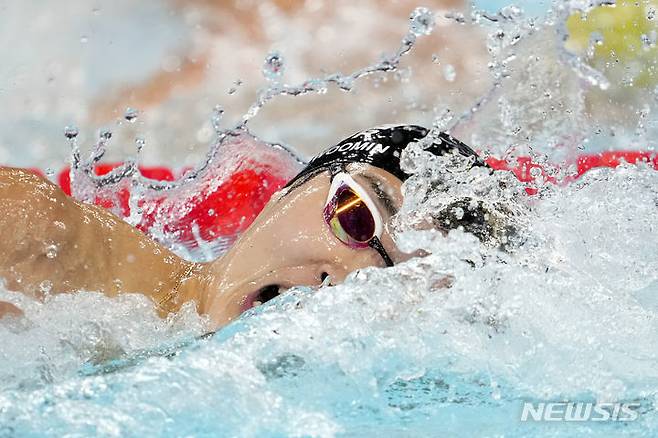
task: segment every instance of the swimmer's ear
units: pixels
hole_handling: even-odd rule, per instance
[[[432,216],[435,228],[447,231],[460,228],[476,236],[485,245],[506,250],[510,249],[509,245],[517,234],[517,228],[513,226],[511,218],[512,214],[505,206],[466,197],[453,202],[437,213]]]

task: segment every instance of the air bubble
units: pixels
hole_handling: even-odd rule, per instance
[[[435,18],[433,12],[427,8],[423,7],[417,7],[410,15],[410,32],[416,36],[427,35],[431,34],[435,25]]]

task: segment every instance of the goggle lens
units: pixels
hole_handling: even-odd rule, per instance
[[[344,243],[353,247],[367,247],[370,240],[375,236],[376,228],[376,224],[374,216],[362,198],[352,189],[348,185],[343,185],[336,192],[331,202],[329,202],[325,208],[324,215],[325,221],[328,223],[336,237]]]

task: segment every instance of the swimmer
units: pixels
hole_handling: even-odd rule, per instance
[[[409,176],[400,168],[400,154],[407,145],[426,136],[429,130],[418,126],[402,125],[371,129],[355,134],[311,159],[307,166],[270,200],[261,213],[224,256],[210,263],[191,263],[180,258],[119,218],[99,207],[78,202],[49,181],[27,171],[13,168],[0,168],[0,276],[8,290],[23,292],[39,299],[47,288],[48,293],[99,291],[111,297],[121,293],[141,293],[153,300],[161,316],[178,311],[185,302],[193,301],[199,313],[208,315],[216,328],[227,324],[248,309],[270,300],[290,287],[320,285],[327,277],[330,284],[339,284],[352,271],[371,266],[392,266],[411,257],[397,248],[385,225],[402,205],[401,184]],[[440,139],[427,149],[436,155],[453,152],[472,158],[474,165],[485,165],[472,149],[446,134],[441,134]],[[0,302],[0,315],[21,314],[14,305]]]

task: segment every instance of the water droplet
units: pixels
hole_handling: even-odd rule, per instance
[[[145,139],[142,137],[136,137],[135,142],[138,154],[139,153],[142,151],[142,150],[145,144]]]
[[[401,42],[402,47],[406,50],[411,49],[415,43],[417,39],[416,35],[412,33],[407,33],[403,38]],[[388,65],[389,67],[388,69],[389,71],[395,68],[395,66],[399,60],[399,56],[398,58],[392,58],[389,60],[382,63],[384,65]]]
[[[124,119],[130,123],[134,123],[138,117],[139,113],[139,111],[133,108],[127,107],[124,113]]]
[[[244,82],[240,79],[238,79],[233,82],[233,86],[228,90],[228,94],[231,95],[235,94],[237,91],[238,87],[240,87],[243,83]]]
[[[101,130],[99,134],[99,138],[102,140],[106,141],[112,138],[112,132],[108,130]]]
[[[438,55],[436,54],[432,54],[432,63],[437,64],[441,63],[440,62],[440,59]]]
[[[448,129],[453,118],[453,113],[449,107],[433,107],[434,117],[432,125],[433,128],[431,132],[437,134]],[[435,142],[439,143],[442,141],[439,136],[439,138],[435,138]]]
[[[70,140],[75,138],[78,136],[79,132],[78,128],[74,126],[66,126],[64,129],[64,134],[66,138]]]
[[[339,88],[343,91],[351,91],[354,85],[354,79],[351,77],[347,76],[343,76],[338,78],[337,82],[336,82]]]
[[[424,35],[428,35],[432,32],[435,25],[435,18],[433,12],[427,8],[423,7],[417,7],[410,15],[410,32],[416,36]]]
[[[644,50],[647,50],[651,48],[656,46],[657,38],[658,40],[658,35],[655,30],[653,30],[647,34],[642,34],[640,37],[643,47]]]
[[[452,210],[453,216],[458,220],[462,220],[464,216],[465,212],[463,208],[459,207],[454,207]]]
[[[215,214],[215,210],[213,209],[209,209],[208,212],[208,216],[214,216]]]
[[[596,31],[590,34],[590,42],[595,45],[599,46],[603,45],[604,39],[603,35],[600,32]]]
[[[44,280],[39,284],[39,288],[41,292],[44,296],[46,296],[50,295],[53,286],[52,282],[48,280]]]
[[[80,43],[85,44],[88,42],[88,37],[84,35],[80,37]]]
[[[517,6],[513,5],[509,5],[504,7],[500,10],[500,15],[505,18],[511,21],[516,21],[523,16],[523,10]]]
[[[285,69],[285,62],[283,57],[279,52],[273,51],[268,54],[265,60],[262,70],[264,77],[269,81],[278,81],[282,75]]]
[[[46,176],[51,177],[53,177],[55,175],[55,171],[52,168],[48,167],[45,170],[45,172]]]
[[[463,13],[457,12],[449,12],[445,14],[445,18],[453,20],[459,24],[465,24],[466,20]]]
[[[45,254],[48,259],[54,259],[57,255],[58,251],[58,247],[53,244],[51,244],[46,246],[45,250]]]
[[[220,105],[216,105],[213,110],[213,115],[212,113],[211,121],[213,128],[218,135],[221,131],[221,122],[224,114],[224,110]]]
[[[443,73],[444,77],[447,81],[452,82],[456,79],[456,71],[453,65],[449,64],[448,64],[444,66]]]
[[[647,20],[651,21],[655,19],[656,14],[656,10],[653,6],[649,6],[647,9]]]
[[[319,79],[309,79],[303,84],[303,88],[306,90],[318,93],[319,94],[324,94],[328,91],[327,86],[327,82],[323,80]]]

